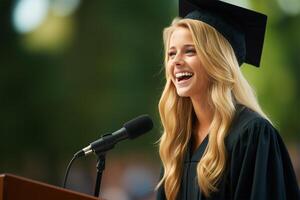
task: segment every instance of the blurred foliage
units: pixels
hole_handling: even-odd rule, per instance
[[[143,152],[158,161],[157,149],[154,143],[158,140],[161,131],[157,106],[164,82],[162,69],[162,30],[177,14],[177,1],[140,1],[136,0],[100,1],[82,1],[77,11],[70,16],[59,17],[50,12],[42,25],[32,32],[24,34],[17,33],[13,28],[11,17],[16,1],[3,0],[0,4],[0,18],[1,22],[0,39],[0,52],[1,58],[0,77],[0,130],[2,141],[0,148],[1,159],[0,164],[1,171],[27,175],[54,183],[60,181],[67,163],[72,154],[103,134],[118,129],[124,122],[146,112],[154,118],[155,126],[153,131],[139,139],[118,144],[118,149],[111,152],[113,154],[125,154],[137,152]],[[299,54],[300,44],[300,15],[289,15],[281,10],[276,0],[263,1],[253,0],[249,4],[259,11],[266,13],[269,18],[262,63],[260,69],[244,65],[243,71],[256,90],[262,106],[280,130],[285,140],[299,142],[299,134],[300,128],[298,120],[300,92],[299,88],[300,60]]]

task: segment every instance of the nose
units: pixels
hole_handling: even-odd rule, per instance
[[[179,54],[177,54],[174,59],[174,64],[175,66],[179,66],[184,64],[184,61],[181,55]]]

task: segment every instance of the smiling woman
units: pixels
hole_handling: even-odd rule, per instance
[[[259,67],[263,43],[266,23],[266,16],[262,14],[219,1],[203,1],[181,0],[180,5],[180,12],[183,19],[175,19],[170,27],[167,27],[164,32],[166,84],[159,103],[159,111],[164,130],[160,143],[159,151],[163,166],[161,177],[158,187],[158,200],[203,200],[207,199],[216,200],[232,199],[237,200],[299,199],[299,191],[290,158],[285,146],[278,132],[260,107],[252,89],[240,70],[240,66],[245,62]]]
[[[182,27],[177,27],[172,33],[170,40],[169,48],[168,53],[169,58],[167,64],[167,70],[170,75],[172,81],[176,88],[178,95],[183,97],[192,96],[195,98],[201,98],[200,95],[205,94],[207,89],[208,83],[208,79],[206,73],[201,64],[199,56],[197,54],[196,49],[193,42],[192,36],[188,28]]]

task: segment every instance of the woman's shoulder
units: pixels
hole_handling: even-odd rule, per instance
[[[255,199],[299,199],[299,190],[292,164],[287,150],[283,141],[278,132],[269,121],[255,112],[248,108],[244,107],[238,110],[231,129],[227,138],[228,161],[227,175],[232,188],[234,188],[234,194],[235,199],[248,199],[251,195]]]
[[[227,146],[229,149],[238,142],[241,142],[248,143],[248,140],[253,140],[258,141],[260,137],[265,139],[271,137],[277,136],[277,131],[269,121],[256,112],[245,106],[241,105],[240,104],[237,108],[236,114],[233,120],[226,139]]]
[[[266,119],[256,112],[247,107],[243,105],[238,105],[237,107],[235,116],[232,123],[232,128],[234,129],[239,128],[243,129],[248,128],[254,125],[255,124],[259,124],[263,125],[267,124],[272,126],[267,119]]]

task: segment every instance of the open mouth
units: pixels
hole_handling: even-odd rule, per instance
[[[187,72],[182,72],[180,73],[176,73],[175,76],[177,81],[179,82],[190,79],[193,75],[193,73]]]

